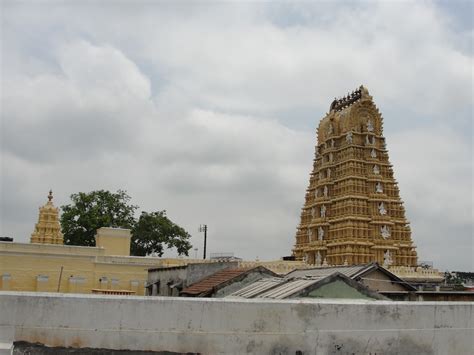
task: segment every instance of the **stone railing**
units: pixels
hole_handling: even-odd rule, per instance
[[[158,266],[163,267],[170,267],[186,265],[192,263],[211,263],[218,262],[218,260],[200,259],[178,258],[171,258],[149,257],[125,256],[96,256],[96,262],[99,263],[122,264],[137,265]]]
[[[403,279],[416,280],[424,281],[422,280],[431,281],[436,281],[441,282],[444,278],[443,274],[436,269],[432,268],[415,267],[401,266],[391,266],[388,270]]]
[[[114,295],[135,295],[136,293],[135,291],[125,290],[121,290],[103,289],[93,289],[91,290],[92,294]]]
[[[172,258],[139,257],[126,256],[98,256],[96,259],[96,263],[120,264],[135,265],[142,265],[152,267],[170,267],[181,266],[189,264],[204,263],[215,263],[222,262],[222,260],[216,259],[206,259]],[[263,266],[278,274],[285,274],[294,270],[294,269],[309,268],[315,266],[307,264],[303,261],[286,261],[282,260],[266,261],[250,261],[238,260],[238,266],[244,268],[250,268],[259,266]]]
[[[119,264],[136,265],[159,266],[163,265],[163,259],[157,258],[136,257],[126,256],[98,256],[95,260],[96,263]]]
[[[39,254],[59,254],[63,255],[65,254],[87,256],[97,256],[104,255],[104,249],[99,248],[95,247],[77,246],[68,245],[50,244],[25,243],[9,242],[0,242],[0,252],[18,253]]]
[[[239,261],[239,267],[248,268],[262,266],[278,274],[286,274],[296,269],[310,268],[315,266],[307,264],[302,261],[291,261],[278,260],[274,261]]]

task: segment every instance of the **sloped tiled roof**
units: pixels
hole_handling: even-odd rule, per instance
[[[233,269],[229,268],[217,272],[197,282],[182,290],[181,294],[187,295],[191,295],[195,296],[208,293],[212,291],[216,287],[237,277],[244,274],[252,269],[247,268],[241,268]]]

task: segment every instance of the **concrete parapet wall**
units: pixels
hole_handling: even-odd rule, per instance
[[[202,353],[207,354],[446,354],[470,354],[474,347],[473,312],[474,302],[408,302],[333,300],[251,300],[87,295],[67,294],[0,292],[0,342],[27,341],[32,343],[37,342],[50,346],[80,347]]]

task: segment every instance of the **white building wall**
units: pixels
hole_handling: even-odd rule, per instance
[[[474,302],[409,302],[334,300],[288,300],[282,301],[156,297],[90,295],[74,294],[20,293],[0,291],[0,344],[16,341],[40,342],[49,346],[81,347],[182,352],[195,352],[205,354],[430,354],[470,354],[474,348],[474,334],[473,330]]]

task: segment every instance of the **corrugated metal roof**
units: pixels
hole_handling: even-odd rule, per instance
[[[182,290],[182,294],[197,295],[212,291],[213,288],[238,276],[245,273],[252,269],[246,268],[241,268],[239,269],[225,269],[217,272],[207,277],[202,280],[197,282]]]
[[[230,297],[237,297],[252,298],[283,283],[284,283],[289,281],[282,278],[264,278],[253,283],[231,294]]]
[[[292,280],[279,286],[272,289],[264,293],[259,295],[258,298],[282,299],[286,298],[294,294],[319,281],[321,279],[295,279],[297,280]]]
[[[346,276],[351,278],[351,277],[372,266],[372,264],[366,264],[362,265],[346,266],[324,267],[309,269],[298,269],[293,271],[289,273],[284,277],[288,278],[319,277],[320,278],[328,276],[336,272],[338,272]]]

